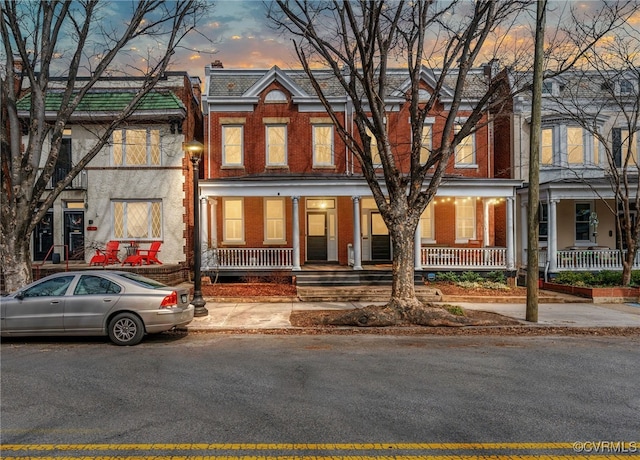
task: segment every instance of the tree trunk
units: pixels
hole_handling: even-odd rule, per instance
[[[392,244],[393,256],[392,272],[393,278],[392,282],[391,299],[389,305],[393,308],[403,312],[410,308],[414,307],[421,304],[418,300],[415,293],[414,278],[415,257],[414,244],[414,234],[409,230],[415,226],[407,225],[402,225],[398,228],[390,230]]]
[[[29,249],[30,245],[28,239],[17,237],[15,232],[11,232],[3,237],[3,241],[0,247],[0,253],[5,285],[5,291],[9,293],[17,290],[32,281],[32,274],[31,257]]]

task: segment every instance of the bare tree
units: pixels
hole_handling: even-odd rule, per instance
[[[487,79],[482,94],[475,95],[472,107],[464,107],[470,102],[465,91],[471,78],[470,71],[483,57],[483,47],[497,26],[509,20],[524,6],[523,2],[482,0],[473,2],[393,1],[329,1],[277,0],[271,7],[269,15],[280,29],[294,36],[297,55],[320,100],[333,121],[339,135],[357,159],[390,234],[393,253],[393,282],[390,302],[383,311],[358,312],[357,322],[361,324],[392,323],[400,318],[422,324],[431,313],[416,299],[414,287],[414,236],[421,214],[435,195],[456,146],[486,120],[487,111],[497,91]],[[389,112],[387,98],[399,90],[388,77],[388,71],[393,65],[405,67],[410,84],[405,93],[411,127],[411,143],[408,156],[403,156],[384,125]],[[356,133],[352,132],[334,111],[320,81],[315,78],[313,67],[330,68],[354,106]],[[433,148],[427,161],[421,163],[420,156],[424,119],[438,109],[444,89],[451,91],[448,110],[437,115],[445,117],[443,130],[434,135]],[[422,91],[425,72],[433,76],[427,99]],[[400,157],[411,165],[408,172],[403,172]],[[456,123],[463,112],[466,120],[456,129]],[[382,165],[383,177],[376,172],[376,162]]]
[[[113,22],[101,8],[108,8],[110,3],[93,0],[24,1],[4,0],[0,4],[0,29],[4,58],[1,85],[2,96],[1,157],[2,175],[0,225],[1,232],[0,251],[7,291],[16,289],[31,280],[30,235],[58,195],[104,146],[113,131],[130,116],[141,99],[150,92],[169,65],[171,57],[181,42],[196,26],[196,18],[209,6],[198,0],[165,1],[161,0],[142,0],[116,5],[120,15],[126,7],[131,9],[124,21]],[[95,141],[81,160],[50,191],[45,188],[52,177],[60,150],[65,126],[86,94],[102,77],[118,73],[142,75],[142,82],[128,106],[113,118],[103,131],[96,134]],[[50,84],[50,78],[57,74],[68,78],[62,92],[60,107],[52,123],[45,118],[45,100]],[[30,97],[30,110],[27,145],[22,145],[22,126],[18,117],[17,102],[25,86]],[[149,51],[141,58],[133,54],[136,47]],[[78,76],[83,74],[91,77],[79,83]],[[50,147],[45,151],[43,147],[48,138]]]

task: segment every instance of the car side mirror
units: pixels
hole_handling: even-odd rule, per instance
[[[21,291],[20,291],[15,294],[15,298],[20,299],[18,300],[23,300],[24,296],[24,293]]]

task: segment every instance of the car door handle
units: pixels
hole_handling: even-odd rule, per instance
[[[58,304],[59,302],[59,300],[53,300],[49,303],[54,304]]]
[[[106,302],[110,302],[113,300],[110,298],[103,298],[103,301]]]

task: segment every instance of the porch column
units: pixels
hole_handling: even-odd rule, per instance
[[[216,248],[218,247],[217,234],[217,206],[218,202],[217,198],[210,199],[211,219],[211,247]]]
[[[353,270],[362,270],[361,238],[361,228],[360,205],[360,196],[352,196],[353,204],[353,239],[354,261]]]
[[[548,202],[549,217],[548,215],[548,241],[547,254],[549,265],[549,271],[554,273],[557,269],[557,207],[556,207],[558,200],[552,199]]]
[[[507,270],[512,271],[515,269],[514,250],[515,229],[514,228],[514,211],[515,199],[512,197],[508,197],[506,203],[506,209],[507,227],[506,240],[507,250],[506,248],[507,256]]]
[[[421,251],[421,223],[419,220],[414,236],[414,270],[422,270]]]
[[[209,216],[207,203],[207,199],[201,196],[200,201],[200,210],[201,244],[201,253],[209,247],[208,241],[209,231]]]
[[[490,200],[485,198],[483,201],[483,247],[486,247],[490,245],[489,240],[490,240],[489,225],[489,212]]]
[[[528,229],[528,210],[527,203],[526,204],[523,199],[521,202],[521,215],[520,213],[521,221],[520,229],[521,237],[521,259],[522,265],[526,266],[527,262],[527,253]]]
[[[293,206],[292,207],[292,218],[293,222],[292,229],[292,234],[293,258],[292,263],[293,265],[292,270],[298,271],[301,270],[300,259],[300,239],[299,216],[299,196],[293,196],[292,199]]]

